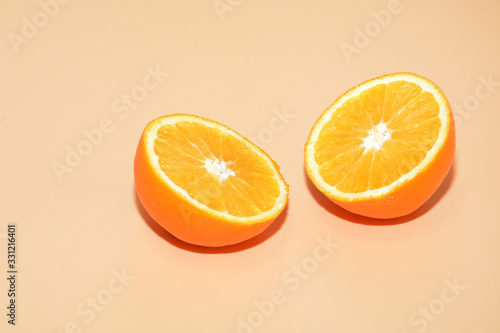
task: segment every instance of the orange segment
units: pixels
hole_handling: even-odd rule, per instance
[[[135,161],[135,172],[136,188],[141,201],[148,212],[163,227],[179,238],[194,244],[210,246],[219,246],[237,243],[256,235],[267,227],[283,210],[288,196],[288,188],[274,162],[265,152],[243,137],[223,125],[200,117],[188,115],[171,115],[156,119],[147,126],[140,141]]]
[[[440,89],[430,81],[412,73],[396,73],[371,80],[361,84],[347,92],[336,101],[322,114],[312,129],[305,147],[306,172],[319,189],[335,202],[363,215],[378,217],[391,217],[403,215],[410,212],[396,205],[403,205],[414,210],[426,200],[443,180],[452,162],[455,144],[453,118],[446,98]],[[416,203],[391,203],[391,200],[398,201],[402,197],[400,191],[412,192],[412,187],[419,186],[412,181],[431,173],[436,173],[428,181],[428,191],[414,189],[415,195],[407,195]],[[434,167],[437,171],[428,168],[433,165],[444,155],[446,160],[438,162],[443,164]],[[367,206],[376,207],[380,212],[365,211]]]
[[[387,88],[384,97],[384,102],[382,110],[382,119],[381,119],[384,123],[388,123],[400,112],[413,100],[421,93],[422,89],[420,86],[412,82],[409,82],[405,80],[399,80],[387,84]]]

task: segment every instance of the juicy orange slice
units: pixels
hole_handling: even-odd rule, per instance
[[[248,140],[222,124],[196,116],[176,114],[158,118],[147,125],[140,140],[135,159],[135,178],[136,188],[140,201],[151,216],[168,231],[178,238],[190,243],[207,246],[220,246],[238,243],[256,235],[268,227],[286,206],[288,195],[288,187],[280,173],[277,165],[264,151]]]
[[[307,173],[315,185],[331,200],[350,211],[366,216],[380,218],[390,218],[409,214],[422,205],[435,191],[444,179],[452,163],[455,149],[455,134],[453,117],[446,97],[436,85],[427,79],[412,73],[397,73],[379,77],[363,83],[348,91],[335,101],[318,119],[311,131],[305,147],[305,164]]]

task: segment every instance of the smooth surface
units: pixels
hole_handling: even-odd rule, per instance
[[[498,301],[500,294],[500,221],[498,214],[500,160],[498,150],[500,87],[500,3],[496,1],[316,1],[299,4],[286,1],[71,1],[56,7],[51,0],[0,3],[0,244],[1,332],[379,332],[499,332]],[[303,147],[312,124],[328,105],[348,89],[370,78],[397,71],[411,71],[432,79],[445,92],[456,115],[457,145],[454,167],[434,197],[420,210],[387,226],[373,226],[374,221],[352,215],[329,202],[307,179],[303,165]],[[219,121],[255,141],[277,161],[291,189],[288,208],[266,233],[241,245],[214,250],[182,244],[156,225],[139,206],[133,183],[133,157],[141,133],[148,121],[167,113],[191,113]],[[17,326],[7,325],[7,224],[17,224]],[[219,15],[212,3],[226,3],[231,9]],[[72,150],[87,154],[78,158]]]

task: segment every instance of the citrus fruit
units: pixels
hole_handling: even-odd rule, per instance
[[[134,163],[134,175],[137,194],[146,211],[159,224],[177,238],[192,244],[214,247],[238,243],[257,235],[272,223],[285,207],[288,197],[288,186],[280,173],[277,164],[261,149],[247,139],[222,124],[193,115],[175,114],[158,118],[150,122],[146,127],[139,142]]]
[[[320,116],[312,128],[305,146],[305,167],[308,175],[317,188],[338,205],[354,213],[375,218],[392,218],[406,215],[414,211],[429,199],[443,181],[451,166],[455,150],[455,130],[453,117],[447,100],[441,89],[429,80],[413,73],[396,73],[382,76],[362,83],[343,94]]]

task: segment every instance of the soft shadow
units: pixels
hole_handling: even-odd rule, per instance
[[[441,185],[427,202],[411,214],[401,217],[390,219],[378,219],[361,216],[350,212],[337,205],[328,199],[323,193],[319,191],[309,178],[304,168],[304,175],[308,189],[318,204],[332,214],[342,219],[359,224],[373,226],[385,226],[396,225],[406,223],[414,220],[425,214],[435,206],[449,190],[455,176],[455,163],[453,163],[447,175]]]
[[[169,243],[181,249],[192,252],[208,254],[213,254],[232,253],[246,250],[264,242],[275,234],[282,226],[286,218],[288,210],[288,203],[283,211],[273,223],[260,234],[250,239],[240,243],[232,245],[220,247],[206,247],[194,245],[183,241],[177,238],[167,231],[154,220],[146,211],[139,199],[134,186],[133,189],[136,207],[144,221],[152,231]]]

